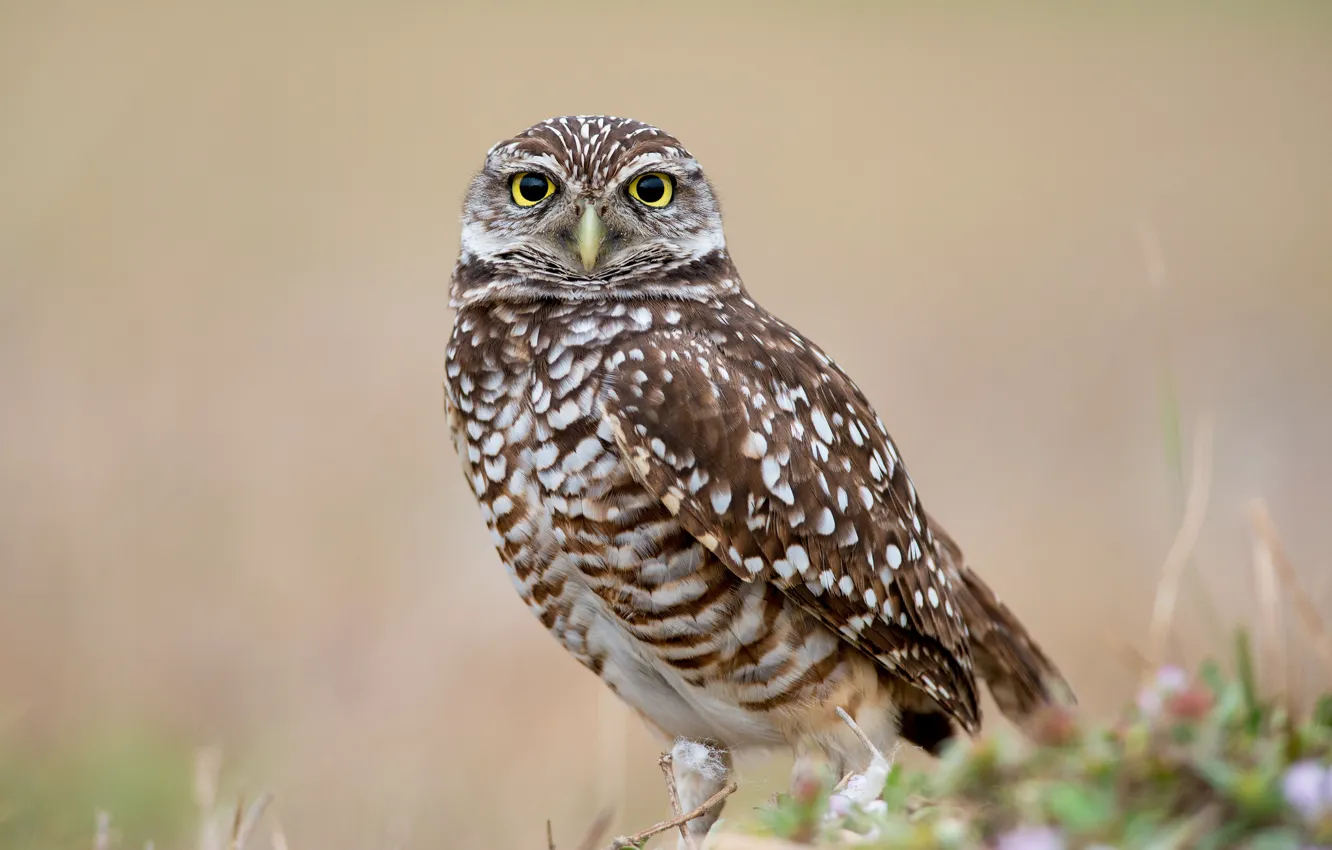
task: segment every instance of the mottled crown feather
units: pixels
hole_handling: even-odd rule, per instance
[[[487,157],[518,155],[536,158],[551,157],[568,175],[580,178],[578,183],[589,188],[601,188],[624,167],[648,159],[692,159],[692,155],[675,137],[656,127],[634,119],[595,115],[552,117],[534,125],[510,139],[495,144],[487,153]]]

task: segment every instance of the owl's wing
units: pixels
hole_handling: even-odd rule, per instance
[[[614,358],[601,400],[603,421],[642,484],[741,580],[771,582],[850,642],[932,697],[969,732],[979,727],[979,711],[967,628],[954,579],[945,574],[926,515],[886,429],[855,384],[821,351],[774,317],[763,317],[764,333],[716,333],[706,336],[677,329],[656,331],[649,342]]]
[[[448,386],[444,385],[443,404],[445,417],[454,447],[466,480],[475,488],[475,472],[470,457],[464,431],[465,421],[459,410],[450,399]]]

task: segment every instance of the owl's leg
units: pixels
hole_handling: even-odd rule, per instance
[[[798,725],[787,737],[792,742],[795,758],[791,778],[793,792],[803,784],[837,783],[851,772],[863,773],[871,762],[875,750],[882,754],[889,754],[898,738],[899,709],[896,704],[892,682],[882,677],[868,660],[855,659],[852,672],[820,701],[809,704]],[[837,710],[843,710],[854,722],[854,730]]]
[[[698,807],[726,786],[734,769],[731,752],[710,744],[681,738],[676,741],[671,751],[673,772],[682,811],[688,812]],[[719,817],[724,806],[724,800],[708,812],[685,825],[692,846],[682,838],[678,841],[680,850],[691,850],[702,845],[702,841]]]
[[[794,761],[790,776],[791,790],[793,794],[803,785],[812,784],[829,784],[838,782],[849,770],[847,760],[838,751],[828,749],[823,742],[810,738],[804,738],[794,746]]]

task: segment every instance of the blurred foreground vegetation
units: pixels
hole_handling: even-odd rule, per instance
[[[1082,725],[1071,712],[1052,711],[1035,722],[1031,741],[1000,733],[951,746],[935,769],[925,771],[895,766],[888,772],[881,796],[862,804],[826,785],[797,788],[759,815],[756,833],[782,840],[770,843],[735,843],[736,848],[782,847],[789,843],[886,848],[995,848],[999,850],[1058,850],[1062,848],[1200,848],[1267,848],[1274,850],[1332,846],[1332,694],[1323,694],[1303,716],[1297,716],[1283,699],[1263,697],[1257,687],[1247,639],[1241,632],[1232,671],[1209,661],[1193,676],[1174,666],[1160,669],[1117,723],[1106,726]]]
[[[955,743],[937,763],[911,768],[879,757],[851,783],[813,782],[795,787],[752,815],[722,820],[707,843],[713,850],[791,850],[798,847],[843,848],[1045,850],[1088,848],[1307,850],[1332,846],[1332,693],[1322,694],[1298,711],[1285,696],[1265,696],[1259,688],[1246,634],[1237,635],[1234,663],[1205,662],[1194,674],[1170,665],[1156,670],[1121,717],[1109,724],[1086,724],[1072,711],[1057,708],[1036,719],[1027,736],[1005,731]],[[0,738],[0,847],[92,847],[96,850],[124,847],[287,848],[286,838],[272,822],[258,829],[270,798],[219,805],[217,752],[197,751],[192,769],[189,753],[143,736],[119,735],[72,742],[62,751],[39,757],[7,736]],[[593,835],[579,850],[600,850],[610,838]],[[654,839],[654,846],[674,846],[675,832]]]

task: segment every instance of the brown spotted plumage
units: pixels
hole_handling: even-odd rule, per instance
[[[615,117],[552,118],[493,148],[468,193],[451,302],[458,311],[447,357],[446,407],[457,448],[495,544],[523,598],[557,640],[665,736],[708,744],[726,757],[703,762],[678,747],[677,768],[689,808],[723,785],[731,749],[788,744],[802,757],[849,767],[867,756],[834,711],[840,705],[885,749],[898,735],[934,752],[959,728],[970,734],[980,727],[977,680],[985,680],[1002,711],[1017,721],[1047,702],[1072,698],[1058,672],[1014,617],[964,562],[960,550],[926,512],[884,424],[852,380],[815,344],[759,306],[747,293],[727,253],[716,200],[697,163],[674,138],[648,125]]]

